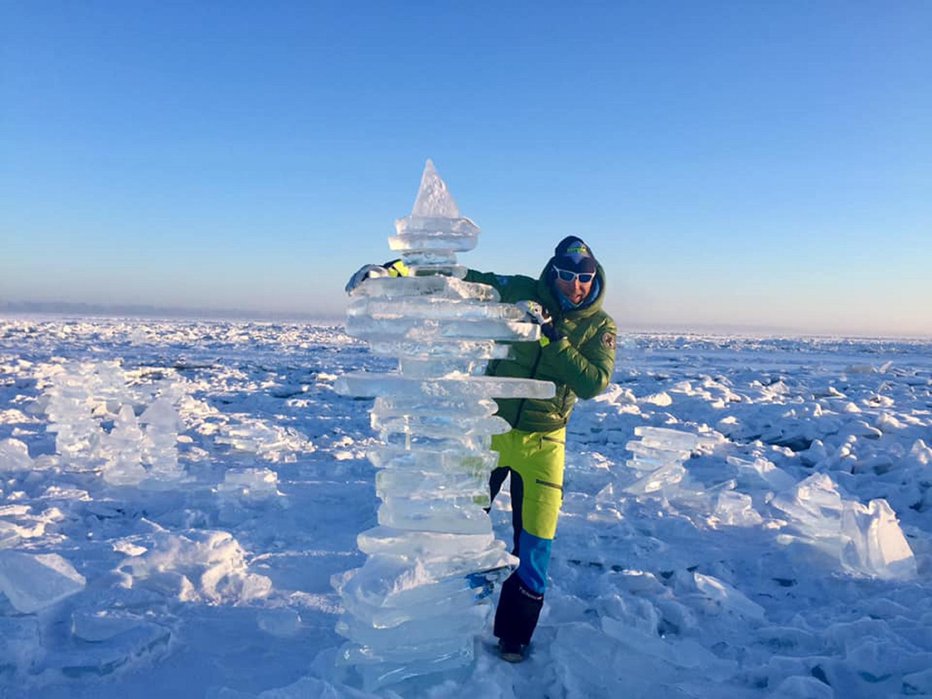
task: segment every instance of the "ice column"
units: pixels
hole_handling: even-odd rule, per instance
[[[495,288],[463,281],[467,269],[457,263],[456,253],[474,249],[480,229],[460,214],[443,181],[428,160],[412,214],[397,221],[389,243],[410,269],[410,276],[369,278],[353,291],[346,324],[348,333],[368,341],[374,353],[399,358],[396,374],[359,373],[343,375],[334,386],[343,395],[375,397],[370,420],[381,442],[368,456],[377,470],[376,487],[380,502],[377,527],[358,535],[359,548],[369,556],[363,566],[333,579],[346,610],[336,630],[348,640],[339,653],[340,663],[356,667],[368,691],[412,677],[468,665],[473,659],[475,636],[486,624],[493,585],[508,573],[516,561],[494,535],[484,507],[489,506],[488,477],[498,458],[490,449],[491,435],[508,431],[510,425],[496,415],[495,398],[552,397],[555,387],[548,382],[482,376],[489,359],[507,359],[508,347],[496,341],[538,340],[539,327],[523,321],[523,313],[511,304],[502,304]]]
[[[168,397],[160,396],[144,411],[139,420],[145,426],[146,444],[144,457],[150,465],[150,474],[154,484],[169,485],[186,477],[185,471],[178,461],[177,439],[180,420],[177,411]]]
[[[124,403],[115,419],[113,429],[103,442],[102,451],[108,456],[102,477],[109,483],[115,485],[137,485],[146,478],[147,474],[141,463],[144,440],[144,434],[139,425],[132,406]]]

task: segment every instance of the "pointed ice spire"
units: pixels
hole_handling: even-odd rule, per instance
[[[431,159],[427,159],[422,176],[420,186],[412,212],[413,217],[423,217],[448,218],[454,219],[460,217],[458,206],[447,188],[446,184],[437,172]]]
[[[389,237],[389,245],[392,250],[402,252],[402,259],[414,275],[443,274],[463,278],[468,269],[456,264],[455,253],[468,251],[476,246],[479,229],[470,219],[461,216],[457,205],[444,182],[437,172],[432,161],[427,159],[412,213],[395,221],[396,235]]]

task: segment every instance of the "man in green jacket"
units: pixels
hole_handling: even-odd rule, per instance
[[[566,426],[577,398],[592,399],[606,388],[614,371],[617,327],[602,307],[606,286],[605,273],[586,244],[578,237],[568,237],[560,242],[538,279],[522,276],[501,276],[470,271],[465,280],[489,284],[499,291],[502,302],[519,304],[541,327],[541,342],[516,343],[513,347],[514,359],[491,361],[487,374],[552,381],[557,387],[554,399],[498,399],[499,413],[514,429],[492,438],[492,448],[500,453],[499,466],[491,473],[490,488],[493,499],[510,473],[515,553],[520,559],[519,567],[504,583],[495,618],[494,630],[503,659],[514,663],[523,659],[543,606],[552,543],[562,502]]]
[[[590,399],[603,391],[611,379],[615,362],[616,324],[602,308],[606,287],[605,273],[584,241],[573,236],[562,239],[537,279],[521,275],[505,276],[469,270],[465,281],[485,283],[497,289],[503,302],[519,305],[541,328],[541,341],[513,343],[513,357],[490,362],[486,374],[495,376],[529,378],[553,382],[557,388],[553,399],[498,399],[498,414],[513,427],[509,432],[492,437],[492,448],[500,454],[499,465],[491,474],[490,489],[493,500],[509,474],[513,509],[514,554],[519,557],[519,566],[503,585],[495,617],[494,630],[503,659],[513,663],[523,660],[542,608],[552,545],[562,502],[566,426],[577,398]],[[382,266],[367,265],[357,272],[346,287],[348,292],[368,276],[404,276],[408,272],[395,261]]]

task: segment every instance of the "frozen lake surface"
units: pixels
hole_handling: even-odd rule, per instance
[[[568,435],[565,507],[554,546],[550,591],[529,662],[512,667],[483,650],[492,639],[488,628],[470,671],[394,688],[403,697],[882,697],[932,694],[932,342],[863,339],[764,339],[648,334],[621,336],[614,380],[602,397],[578,405]],[[364,457],[373,440],[368,411],[372,402],[337,396],[332,383],[344,372],[393,368],[335,326],[309,324],[8,318],[0,321],[0,697],[353,697],[332,663],[341,639],[333,629],[341,607],[329,579],[362,563],[355,534],[376,524],[375,470]],[[629,445],[639,427],[665,428],[704,437],[669,469],[633,461]],[[492,519],[500,538],[510,540],[510,506],[506,495],[496,501]]]

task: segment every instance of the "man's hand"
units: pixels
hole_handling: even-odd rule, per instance
[[[541,345],[545,346],[551,342],[555,342],[563,337],[555,327],[551,316],[547,310],[539,303],[534,301],[527,300],[517,302],[515,305],[525,313],[527,321],[539,324],[541,329]]]
[[[346,293],[350,294],[365,280],[371,278],[390,276],[389,270],[382,266],[369,264],[362,267],[352,275],[345,288]]]

